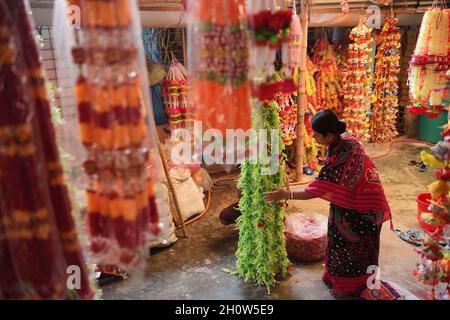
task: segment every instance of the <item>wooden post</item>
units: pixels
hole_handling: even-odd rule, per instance
[[[303,178],[303,165],[305,148],[304,147],[304,117],[307,106],[306,83],[306,75],[307,69],[306,60],[307,48],[308,30],[309,0],[301,0],[301,15],[300,19],[303,33],[303,39],[301,45],[301,52],[298,87],[297,104],[298,105],[297,112],[297,129],[296,152],[296,182],[301,182]]]
[[[183,63],[185,67],[188,67],[187,59],[186,44],[186,36],[185,31],[186,33],[186,28],[181,28],[182,41],[183,59],[184,60]]]
[[[184,221],[182,216],[181,211],[176,193],[172,181],[167,165],[167,163],[165,155],[160,142],[158,138],[157,142],[160,155],[164,170],[168,182],[168,186],[174,202],[175,208],[175,215],[178,221],[181,226],[183,234],[183,236],[187,238],[187,234]]]

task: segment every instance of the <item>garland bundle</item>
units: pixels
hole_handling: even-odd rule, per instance
[[[242,189],[242,196],[239,203],[240,216],[237,221],[239,232],[239,239],[237,252],[236,273],[245,279],[254,281],[260,285],[265,285],[270,293],[270,287],[277,283],[277,277],[286,277],[289,263],[285,247],[284,227],[285,207],[279,203],[267,204],[263,198],[263,193],[272,190],[274,186],[283,187],[285,179],[284,164],[282,160],[275,175],[264,174],[261,170],[269,168],[270,164],[264,164],[260,160],[254,164],[246,160],[241,169],[241,176],[238,182],[238,188]],[[271,129],[276,129],[280,127],[278,113],[279,106],[275,101],[260,103],[255,110],[254,121],[254,127],[258,129],[265,129],[269,139]],[[280,135],[279,142],[279,149],[277,153],[281,155],[284,147]]]
[[[312,61],[317,66],[317,71],[314,76],[317,90],[316,95],[316,101],[320,109],[331,109],[339,114],[342,112],[341,89],[339,82],[340,73],[335,53],[333,48],[329,42],[325,32],[316,42],[312,51],[313,52]]]
[[[387,17],[380,35],[381,41],[376,56],[376,61],[374,77],[374,87],[373,94],[376,99],[373,105],[370,132],[372,142],[389,142],[397,135],[396,126],[396,121],[398,109],[398,78],[400,71],[400,39],[401,35],[396,26],[398,19],[391,17]]]
[[[410,62],[409,75],[410,100],[412,105],[407,108],[411,114],[426,114],[430,117],[438,117],[444,107],[448,106],[448,102],[442,100],[448,95],[449,88],[446,85],[446,73],[450,66],[450,26],[449,9],[435,8],[431,8],[424,14],[415,50]]]
[[[242,191],[242,196],[239,203],[241,214],[237,221],[239,232],[239,240],[236,255],[236,274],[247,280],[251,280],[260,285],[265,285],[270,293],[270,287],[276,284],[278,278],[287,276],[289,262],[287,256],[284,233],[284,219],[286,210],[282,203],[266,203],[262,193],[273,190],[274,186],[283,186],[286,179],[285,170],[284,147],[279,114],[280,106],[276,101],[277,97],[291,97],[295,89],[292,78],[288,80],[275,70],[274,66],[276,50],[273,43],[269,41],[262,43],[258,37],[261,25],[255,18],[261,16],[268,16],[264,2],[257,0],[253,0],[250,5],[253,12],[251,26],[253,38],[252,59],[251,70],[256,76],[253,85],[254,89],[253,93],[255,104],[253,115],[253,128],[258,130],[258,145],[262,144],[266,146],[267,154],[275,155],[275,158],[262,159],[261,157],[245,161],[241,169],[241,176],[237,185]],[[289,12],[287,23],[283,22],[271,24],[271,32],[284,38],[283,32],[288,26],[293,13]],[[274,128],[278,132],[276,145],[271,144],[271,132]],[[272,18],[284,16],[284,11],[271,13]],[[275,163],[277,172],[271,172]],[[283,60],[284,66],[288,64],[288,59]],[[266,137],[265,141],[261,140],[261,135]],[[282,107],[286,109],[286,104]]]
[[[190,59],[192,63],[191,71],[193,72],[193,94],[195,109],[195,119],[203,122],[203,129],[220,129],[225,136],[226,129],[241,128],[245,130],[249,129],[251,125],[250,96],[250,84],[247,78],[249,54],[248,39],[246,24],[245,0],[199,0],[192,1],[193,23]]]
[[[171,65],[162,84],[163,94],[164,100],[165,98],[166,112],[169,117],[169,124],[172,129],[183,127],[189,127],[193,120],[193,106],[190,88],[187,83],[188,75],[187,69],[174,57],[173,57]]]
[[[85,171],[89,178],[89,185],[86,192],[87,204],[88,227],[90,238],[90,248],[97,263],[107,265],[115,265],[126,271],[142,265],[148,252],[147,241],[150,236],[160,232],[159,218],[156,207],[152,180],[148,167],[150,156],[147,146],[149,138],[145,121],[146,113],[144,102],[141,70],[138,61],[139,48],[134,37],[137,33],[132,23],[135,13],[136,1],[83,1],[71,0],[68,4],[77,5],[81,8],[82,29],[76,32],[76,46],[72,49],[73,61],[80,67],[76,90],[81,140],[87,151],[87,158],[83,165]]]
[[[358,24],[350,33],[350,39],[353,42],[349,44],[346,66],[343,72],[342,86],[344,93],[344,104],[345,108],[342,115],[347,124],[347,131],[352,135],[362,140],[367,140],[369,137],[368,128],[369,126],[367,116],[370,110],[370,86],[369,82],[370,68],[366,66],[371,60],[369,54],[372,49],[368,46],[372,40],[371,35],[372,29],[367,27],[365,18],[361,17]]]
[[[6,0],[0,2],[0,82],[2,86],[0,93],[0,261],[0,299],[65,299],[76,298],[89,299],[93,296],[72,213],[72,209],[55,136],[55,130],[51,120],[50,104],[43,71],[36,42],[32,32],[33,28],[25,1]],[[79,280],[81,287],[72,291],[67,287],[68,279],[67,271],[69,266],[77,266],[81,272]]]

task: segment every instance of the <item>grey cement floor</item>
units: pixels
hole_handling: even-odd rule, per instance
[[[265,287],[259,287],[222,271],[223,268],[234,268],[238,234],[234,225],[222,226],[217,218],[222,209],[238,199],[233,181],[223,181],[220,186],[216,186],[213,190],[211,209],[203,218],[186,227],[190,237],[186,239],[181,238],[169,248],[153,251],[144,276],[112,283],[102,287],[104,299],[291,299],[335,299],[322,281],[323,263],[303,264],[295,263],[288,278],[282,281],[268,294]],[[416,216],[417,212],[416,197],[420,192],[426,192],[428,184],[433,181],[432,172],[420,173],[416,167],[408,166],[409,161],[414,159],[420,161],[419,151],[425,146],[413,144],[396,144],[389,156],[375,160],[392,210],[395,227],[402,230],[411,229],[420,229]],[[380,263],[382,279],[398,284],[420,298],[424,298],[426,294],[425,289],[412,275],[412,270],[420,258],[414,251],[414,247],[398,238],[389,228],[389,222],[383,226],[381,240]],[[289,212],[310,211],[327,214],[328,210],[328,202],[317,199],[306,201],[291,201]],[[387,151],[387,146],[369,145],[366,150],[372,157]]]

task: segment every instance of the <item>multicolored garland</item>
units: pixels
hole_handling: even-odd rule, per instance
[[[396,121],[398,109],[398,77],[400,73],[400,40],[401,34],[396,26],[398,19],[391,17],[387,17],[380,35],[380,44],[377,51],[374,78],[373,82],[374,86],[373,94],[376,99],[373,105],[370,130],[371,142],[376,142],[381,143],[390,141],[397,136]]]
[[[219,0],[215,1],[205,0],[192,0],[193,26],[191,41],[191,49],[190,60],[192,64],[191,71],[194,75],[192,84],[195,109],[195,119],[202,122],[204,130],[211,128],[220,130],[225,136],[226,129],[239,128],[246,130],[251,127],[250,95],[250,82],[248,81],[249,47],[247,29],[247,21],[245,0]]]
[[[435,172],[436,181],[429,185],[429,190],[431,194],[431,199],[429,209],[431,211],[430,218],[424,219],[428,225],[433,226],[434,230],[426,231],[427,235],[424,242],[421,247],[416,250],[421,255],[421,261],[413,271],[413,275],[421,282],[432,287],[431,299],[436,299],[435,288],[439,283],[447,284],[446,292],[442,292],[441,299],[448,299],[450,295],[450,243],[446,246],[442,245],[441,242],[449,241],[450,229],[450,199],[448,195],[450,190],[450,118],[448,123],[444,129],[444,141],[439,142],[428,150],[422,150],[421,155],[422,161],[428,166],[437,168]]]
[[[91,299],[94,295],[91,289],[88,272],[79,242],[63,168],[57,146],[54,127],[52,123],[50,104],[43,70],[28,8],[25,1],[5,0],[0,2],[0,81],[2,88],[0,92],[0,261],[0,299]],[[67,284],[72,284],[67,274],[69,266],[77,266],[80,287],[69,288]]]
[[[138,60],[138,47],[134,39],[135,32],[133,24],[135,1],[121,0],[107,2],[70,0],[68,5],[78,5],[81,9],[81,30],[76,31],[76,44],[72,50],[73,60],[79,67],[79,75],[76,87],[81,140],[87,151],[87,158],[83,165],[85,171],[89,178],[89,186],[86,193],[90,247],[97,264],[115,265],[126,271],[142,265],[148,253],[147,238],[160,232],[159,219],[156,207],[153,186],[148,166],[150,156],[147,147],[148,137],[146,123],[146,111],[143,98],[142,76]]]
[[[316,95],[316,102],[320,109],[331,109],[338,114],[342,113],[342,90],[339,83],[340,71],[336,59],[336,55],[333,48],[329,42],[326,33],[323,33],[321,37],[316,42],[312,50],[313,54],[312,61],[317,67],[317,71],[314,76],[317,90]]]
[[[162,92],[166,107],[166,112],[169,117],[169,124],[172,129],[184,127],[190,127],[193,120],[194,109],[190,90],[191,90],[187,82],[188,76],[188,70],[173,56],[171,65],[162,84]]]
[[[268,10],[258,11],[250,17],[250,21],[254,34],[255,41],[258,46],[266,46],[268,45],[273,48],[277,48],[284,42],[289,41],[289,33],[292,16],[292,9],[282,9],[274,11]]]
[[[436,8],[430,8],[424,15],[421,26],[419,35],[414,53],[410,62],[409,76],[410,100],[412,105],[408,107],[409,112],[414,115],[427,113],[428,117],[438,117],[444,107],[448,106],[448,102],[442,100],[448,95],[449,89],[446,85],[446,72],[450,67],[450,19],[449,17],[450,9]]]
[[[347,125],[347,132],[363,141],[369,138],[369,131],[368,114],[370,111],[370,76],[371,70],[367,65],[371,60],[369,54],[372,50],[369,46],[372,40],[371,35],[372,29],[366,26],[366,17],[361,17],[358,24],[350,33],[350,38],[353,42],[349,45],[346,66],[343,72],[342,86],[344,93],[344,104],[345,108],[342,115]]]
[[[317,89],[315,85],[315,81],[314,76],[317,70],[317,68],[310,58],[307,55],[307,61],[306,90],[308,105],[305,115],[304,125],[305,129],[305,140],[304,144],[305,148],[305,161],[308,166],[314,170],[318,170],[318,144],[313,137],[313,132],[311,126],[311,118],[315,115],[318,110],[318,106],[316,100],[316,95]]]
[[[279,107],[280,126],[282,135],[283,142],[285,146],[289,146],[293,144],[297,137],[296,129],[297,123],[297,104],[293,94],[280,94],[275,99]]]

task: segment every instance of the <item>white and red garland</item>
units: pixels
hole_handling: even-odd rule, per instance
[[[166,112],[169,117],[169,124],[171,128],[176,129],[174,128],[186,127],[188,123],[192,122],[193,118],[193,103],[187,80],[188,76],[188,70],[174,57],[167,73],[166,77],[162,83],[162,91],[166,107]]]
[[[442,109],[449,105],[444,100],[448,93],[448,87],[446,87],[446,73],[450,66],[450,20],[449,16],[450,10],[441,8],[430,8],[424,15],[421,26],[415,50],[410,63],[409,75],[410,99],[412,105],[407,108],[411,114],[422,114],[426,113],[430,117],[436,117],[441,113]]]

